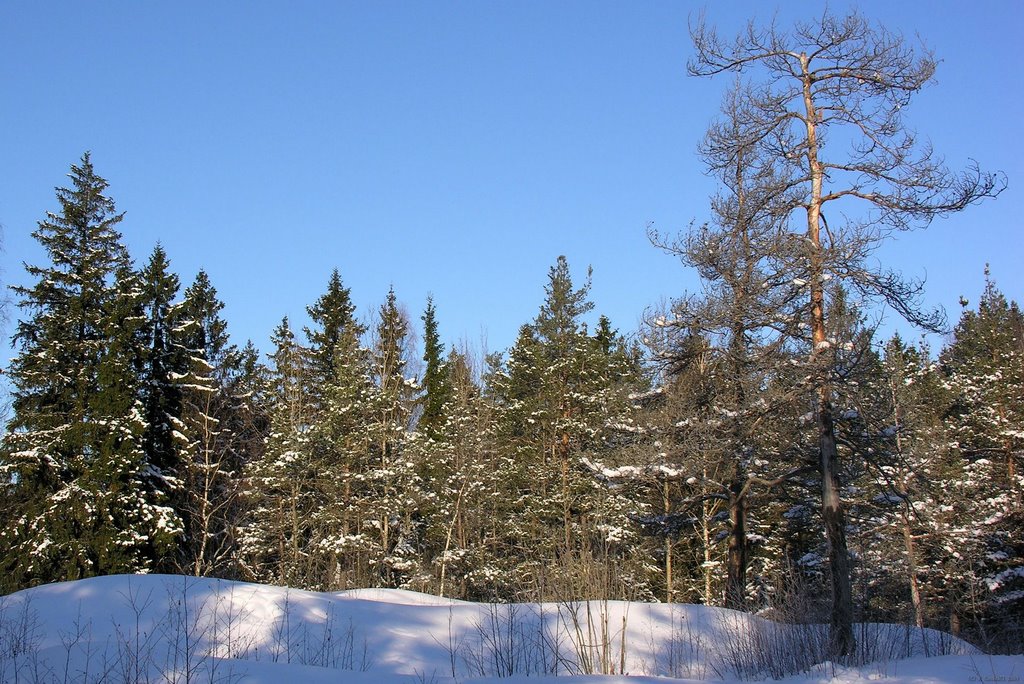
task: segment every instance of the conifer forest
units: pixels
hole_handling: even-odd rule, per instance
[[[508,350],[484,355],[438,334],[445,310],[390,290],[372,311],[353,300],[342,270],[323,274],[323,294],[306,304],[309,324],[282,319],[264,348],[232,339],[216,286],[205,272],[183,283],[161,245],[147,255],[129,254],[123,239],[132,223],[116,206],[117,178],[104,179],[101,152],[78,158],[33,232],[47,258],[27,265],[28,284],[13,287],[6,316],[17,354],[5,371],[12,390],[0,454],[0,594],[45,583],[119,573],[166,573],[226,578],[323,591],[363,587],[402,588],[476,601],[551,601],[596,598],[705,604],[829,624],[834,652],[850,651],[856,622],[900,622],[944,629],[990,649],[1020,652],[1024,634],[1024,312],[998,288],[998,273],[982,273],[950,320],[919,305],[923,284],[886,269],[876,253],[889,237],[996,197],[1007,183],[1000,173],[973,167],[951,168],[904,124],[902,110],[933,77],[937,59],[861,16],[826,16],[795,28],[757,24],[733,37],[697,21],[691,25],[691,75],[732,82],[694,158],[719,187],[687,231],[648,231],[652,250],[665,250],[702,279],[698,292],[668,292],[660,310],[638,300],[646,324],[635,332],[600,314],[587,267],[554,255],[546,278],[538,273],[536,311]],[[881,337],[874,315],[883,306],[905,319],[908,336]],[[941,349],[916,341],[919,331],[948,333]]]

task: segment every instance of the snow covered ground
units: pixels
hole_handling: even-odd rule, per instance
[[[699,606],[610,602],[494,605],[467,603],[399,590],[362,590],[334,593],[319,593],[224,581],[159,575],[102,577],[44,586],[0,598],[0,682],[147,682],[302,683],[343,681],[363,684],[464,684],[502,679],[506,684],[558,676],[573,676],[573,684],[610,684],[666,678],[734,682],[776,678],[804,682],[834,681],[852,684],[882,680],[896,684],[1020,682],[1024,676],[1024,656],[990,657],[940,632],[885,625],[858,625],[858,665],[845,667],[822,661],[823,630],[815,626],[783,626],[733,611]]]

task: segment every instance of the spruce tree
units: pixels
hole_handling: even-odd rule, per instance
[[[365,581],[369,561],[366,550],[371,530],[363,525],[368,503],[362,478],[371,459],[369,446],[374,441],[368,430],[370,404],[374,390],[371,375],[369,351],[363,346],[362,339],[366,329],[355,317],[355,307],[335,268],[330,277],[326,291],[308,311],[315,326],[305,329],[309,345],[310,373],[308,395],[312,400],[306,437],[309,447],[306,465],[310,473],[307,495],[317,508],[307,522],[310,528],[310,568],[317,586],[327,588],[350,586]]]
[[[316,417],[310,392],[311,361],[308,350],[297,343],[289,322],[286,316],[275,329],[271,339],[275,349],[271,354],[272,367],[268,374],[269,422],[265,448],[259,458],[249,461],[245,467],[245,488],[246,508],[244,521],[240,526],[240,561],[246,576],[255,580],[289,586],[314,586],[315,580],[313,553],[310,546],[313,535],[312,518],[318,506],[313,485],[315,473],[311,463],[310,429]]]
[[[509,564],[503,536],[515,514],[509,495],[514,486],[502,480],[503,471],[494,433],[492,405],[475,382],[468,354],[452,349],[444,362],[445,381],[451,395],[441,410],[445,418],[431,439],[419,439],[412,443],[421,478],[428,493],[420,507],[424,525],[422,544],[425,564],[435,573],[438,594],[478,600],[493,600],[507,585],[501,570]]]
[[[151,486],[171,496],[177,509],[182,493],[181,489],[180,436],[182,405],[182,389],[178,379],[189,371],[189,357],[179,342],[177,330],[183,321],[180,302],[176,301],[179,289],[179,277],[170,270],[170,263],[162,246],[157,244],[148,262],[139,275],[142,288],[142,301],[146,320],[141,330],[145,347],[145,362],[142,377],[141,396],[147,428],[144,434],[144,448],[148,462],[151,466]]]
[[[540,369],[543,390],[540,396],[546,421],[547,434],[541,436],[547,443],[543,445],[545,458],[550,454],[551,463],[558,469],[557,499],[561,502],[564,546],[567,552],[572,544],[572,523],[571,519],[572,497],[570,493],[570,456],[573,446],[574,437],[578,437],[578,418],[584,418],[578,400],[589,395],[583,385],[585,327],[580,319],[594,307],[589,298],[591,272],[588,268],[587,282],[579,290],[574,288],[565,256],[559,256],[555,265],[550,269],[545,290],[546,297],[534,324],[541,350]]]
[[[205,270],[200,270],[192,284],[185,290],[182,305],[182,315],[187,322],[179,332],[181,337],[183,346],[195,355],[199,355],[213,368],[219,385],[226,387],[231,384],[231,377],[237,372],[240,361],[237,347],[231,343],[227,329],[228,323],[220,316],[225,304],[219,299],[217,291]]]
[[[413,463],[406,453],[409,437],[413,398],[416,387],[404,374],[410,350],[407,320],[392,287],[380,309],[372,355],[373,390],[370,395],[368,428],[371,436],[371,458],[363,478],[367,487],[369,522],[378,532],[375,536],[377,565],[375,572],[383,586],[399,586],[416,574],[418,567],[418,528],[414,522],[422,499],[419,479]]]
[[[1012,640],[994,644],[996,637],[1016,633],[1019,648],[1021,607],[1024,603],[1024,540],[1020,532],[1024,523],[1024,429],[1024,312],[1000,292],[986,270],[986,285],[976,310],[965,309],[954,331],[954,340],[940,358],[954,399],[944,418],[952,444],[961,459],[962,475],[956,485],[963,505],[959,526],[962,530],[960,547],[973,561],[962,577],[974,580],[962,586],[958,612],[975,615],[975,636],[998,648],[1013,647]]]
[[[46,250],[49,264],[25,266],[36,284],[15,289],[26,317],[19,322],[14,339],[21,351],[11,364],[14,414],[3,443],[3,480],[12,482],[19,519],[3,531],[3,586],[12,589],[41,582],[79,578],[102,573],[144,571],[153,567],[156,558],[173,543],[180,530],[175,515],[151,494],[144,480],[149,468],[143,448],[143,435],[147,428],[138,392],[141,350],[138,333],[143,317],[140,282],[135,275],[117,228],[123,217],[104,193],[109,184],[95,172],[88,153],[70,172],[71,187],[56,189],[61,211],[49,214],[33,234]]]
[[[428,297],[426,309],[422,317],[424,325],[424,366],[423,386],[424,394],[421,400],[422,410],[418,423],[419,429],[430,438],[438,437],[445,418],[444,407],[450,400],[452,391],[448,381],[448,374],[444,359],[445,348],[440,339],[436,317],[436,311],[432,297]]]
[[[883,493],[874,500],[878,505],[864,543],[864,573],[872,586],[871,607],[891,611],[882,617],[893,619],[895,611],[908,604],[916,625],[944,627],[949,624],[950,573],[960,563],[944,549],[957,545],[953,510],[960,506],[952,501],[948,484],[960,480],[960,470],[941,419],[950,402],[941,372],[925,346],[907,345],[899,335],[894,335],[884,346],[881,362],[882,382],[874,387],[887,408],[881,432],[889,441],[888,448],[894,458],[888,466],[875,471],[874,476]],[[902,544],[892,544],[893,539],[900,539]]]
[[[1002,470],[1001,480],[1007,484],[1007,506],[1012,510],[1022,510],[1022,484],[1024,476],[1020,461],[1024,447],[1020,426],[1024,423],[1024,316],[1016,302],[1009,302],[995,285],[986,269],[986,283],[977,311],[965,310],[954,332],[954,341],[943,356],[943,362],[951,378],[950,385],[957,393],[956,402],[950,412],[950,420],[960,452],[970,460],[985,458],[997,464],[996,471]]]
[[[349,289],[343,286],[338,269],[334,269],[329,279],[327,290],[312,306],[306,308],[314,327],[305,330],[312,356],[314,379],[314,386],[324,387],[333,380],[339,361],[339,356],[345,353],[345,341],[359,340],[365,330],[354,318],[355,306],[351,301]]]
[[[511,557],[528,556],[518,561],[516,581],[533,583],[540,596],[565,596],[582,587],[576,585],[588,563],[607,561],[607,531],[618,527],[601,518],[606,494],[580,459],[598,448],[607,432],[628,407],[627,395],[644,383],[635,366],[614,363],[619,353],[605,354],[601,341],[590,336],[582,318],[594,307],[589,298],[590,282],[575,288],[566,259],[560,256],[549,272],[544,301],[534,322],[523,326],[506,364],[493,365],[487,378],[489,395],[497,402],[497,438],[505,456],[501,465],[501,478],[510,493],[509,503],[517,512],[507,533]],[[591,588],[606,593],[609,587]]]
[[[179,420],[181,447],[181,473],[184,489],[181,505],[187,533],[180,560],[181,569],[196,576],[227,572],[234,564],[241,484],[241,469],[247,458],[240,438],[246,419],[240,414],[249,410],[238,384],[241,358],[236,346],[230,343],[226,321],[219,315],[224,306],[205,272],[200,270],[195,280],[186,290],[180,307],[182,320],[175,330],[175,343],[185,356],[186,366],[176,377],[176,386],[182,398]]]
[[[393,447],[392,436],[375,422],[385,411],[377,379],[391,376],[374,364],[374,356],[361,343],[365,329],[354,317],[355,310],[336,270],[329,280],[327,292],[308,308],[314,325],[305,331],[310,346],[298,345],[286,319],[275,333],[274,367],[271,374],[273,400],[270,412],[270,431],[262,457],[248,466],[249,495],[254,503],[242,531],[246,571],[257,577],[273,577],[292,586],[332,589],[378,583],[384,554],[380,542],[381,532],[376,509],[374,468],[379,468],[382,450]],[[387,368],[397,368],[394,357],[388,357]]]
[[[377,541],[377,530],[374,524],[374,500],[367,476],[381,462],[377,447],[381,435],[372,428],[373,420],[380,405],[380,393],[373,379],[371,354],[356,335],[362,327],[349,326],[339,340],[333,381],[324,388],[322,409],[308,435],[314,449],[311,464],[314,474],[312,497],[320,505],[311,520],[315,533],[316,547],[320,555],[317,568],[320,583],[326,587],[337,588],[380,584],[376,570],[382,557]]]

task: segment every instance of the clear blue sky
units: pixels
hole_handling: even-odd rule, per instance
[[[686,21],[701,5],[681,2],[522,1],[508,2],[35,2],[11,0],[0,5],[0,219],[4,232],[0,279],[7,284],[25,281],[22,262],[41,263],[44,255],[29,234],[55,203],[53,187],[65,184],[68,168],[87,149],[125,217],[123,233],[137,263],[144,263],[157,240],[162,241],[185,285],[204,267],[219,290],[234,339],[251,338],[266,351],[269,333],[284,314],[305,323],[304,308],[321,294],[336,266],[362,314],[378,308],[391,284],[417,324],[428,293],[433,292],[444,338],[502,350],[538,311],[548,268],[564,253],[580,281],[593,265],[593,301],[624,332],[634,331],[645,308],[699,286],[694,274],[647,244],[645,225],[671,231],[706,217],[711,183],[693,152],[731,79],[695,79],[684,73],[690,46]],[[986,261],[1005,294],[1020,301],[1024,292],[1022,129],[1024,122],[1024,2],[895,2],[859,2],[865,15],[911,37],[918,33],[942,60],[936,83],[916,99],[909,120],[957,168],[973,157],[984,168],[1005,171],[1011,185],[1002,197],[901,239],[878,253],[880,260],[928,279],[928,302],[945,306],[955,322],[961,293],[976,302]],[[771,18],[771,3],[746,1],[710,3],[707,18],[729,36],[751,17]],[[776,20],[786,27],[813,3],[782,3]],[[19,312],[10,306],[3,336],[9,336]],[[834,0],[830,8],[841,13],[850,5]]]

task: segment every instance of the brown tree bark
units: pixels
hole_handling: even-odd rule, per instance
[[[727,573],[725,597],[725,607],[742,611],[746,606],[746,579],[749,555],[746,537],[747,521],[747,498],[744,488],[745,483],[741,476],[741,468],[738,463],[735,467],[736,476],[730,484],[729,501],[729,515],[730,523],[727,553]]]
[[[837,470],[839,458],[835,433],[831,388],[824,376],[820,381],[815,409],[819,449],[819,470],[821,482],[821,513],[828,543],[828,556],[832,595],[832,609],[830,619],[830,642],[833,655],[848,656],[854,649],[852,592],[849,556],[845,531],[846,522],[840,494]],[[812,95],[813,79],[810,72],[810,61],[805,52],[800,57],[807,142],[807,157],[811,183],[811,192],[807,206],[807,242],[809,251],[812,348],[812,365],[817,371],[826,373],[828,365],[819,360],[829,352],[824,301],[824,251],[821,239],[821,213],[824,170],[818,158],[817,124],[819,117]]]

